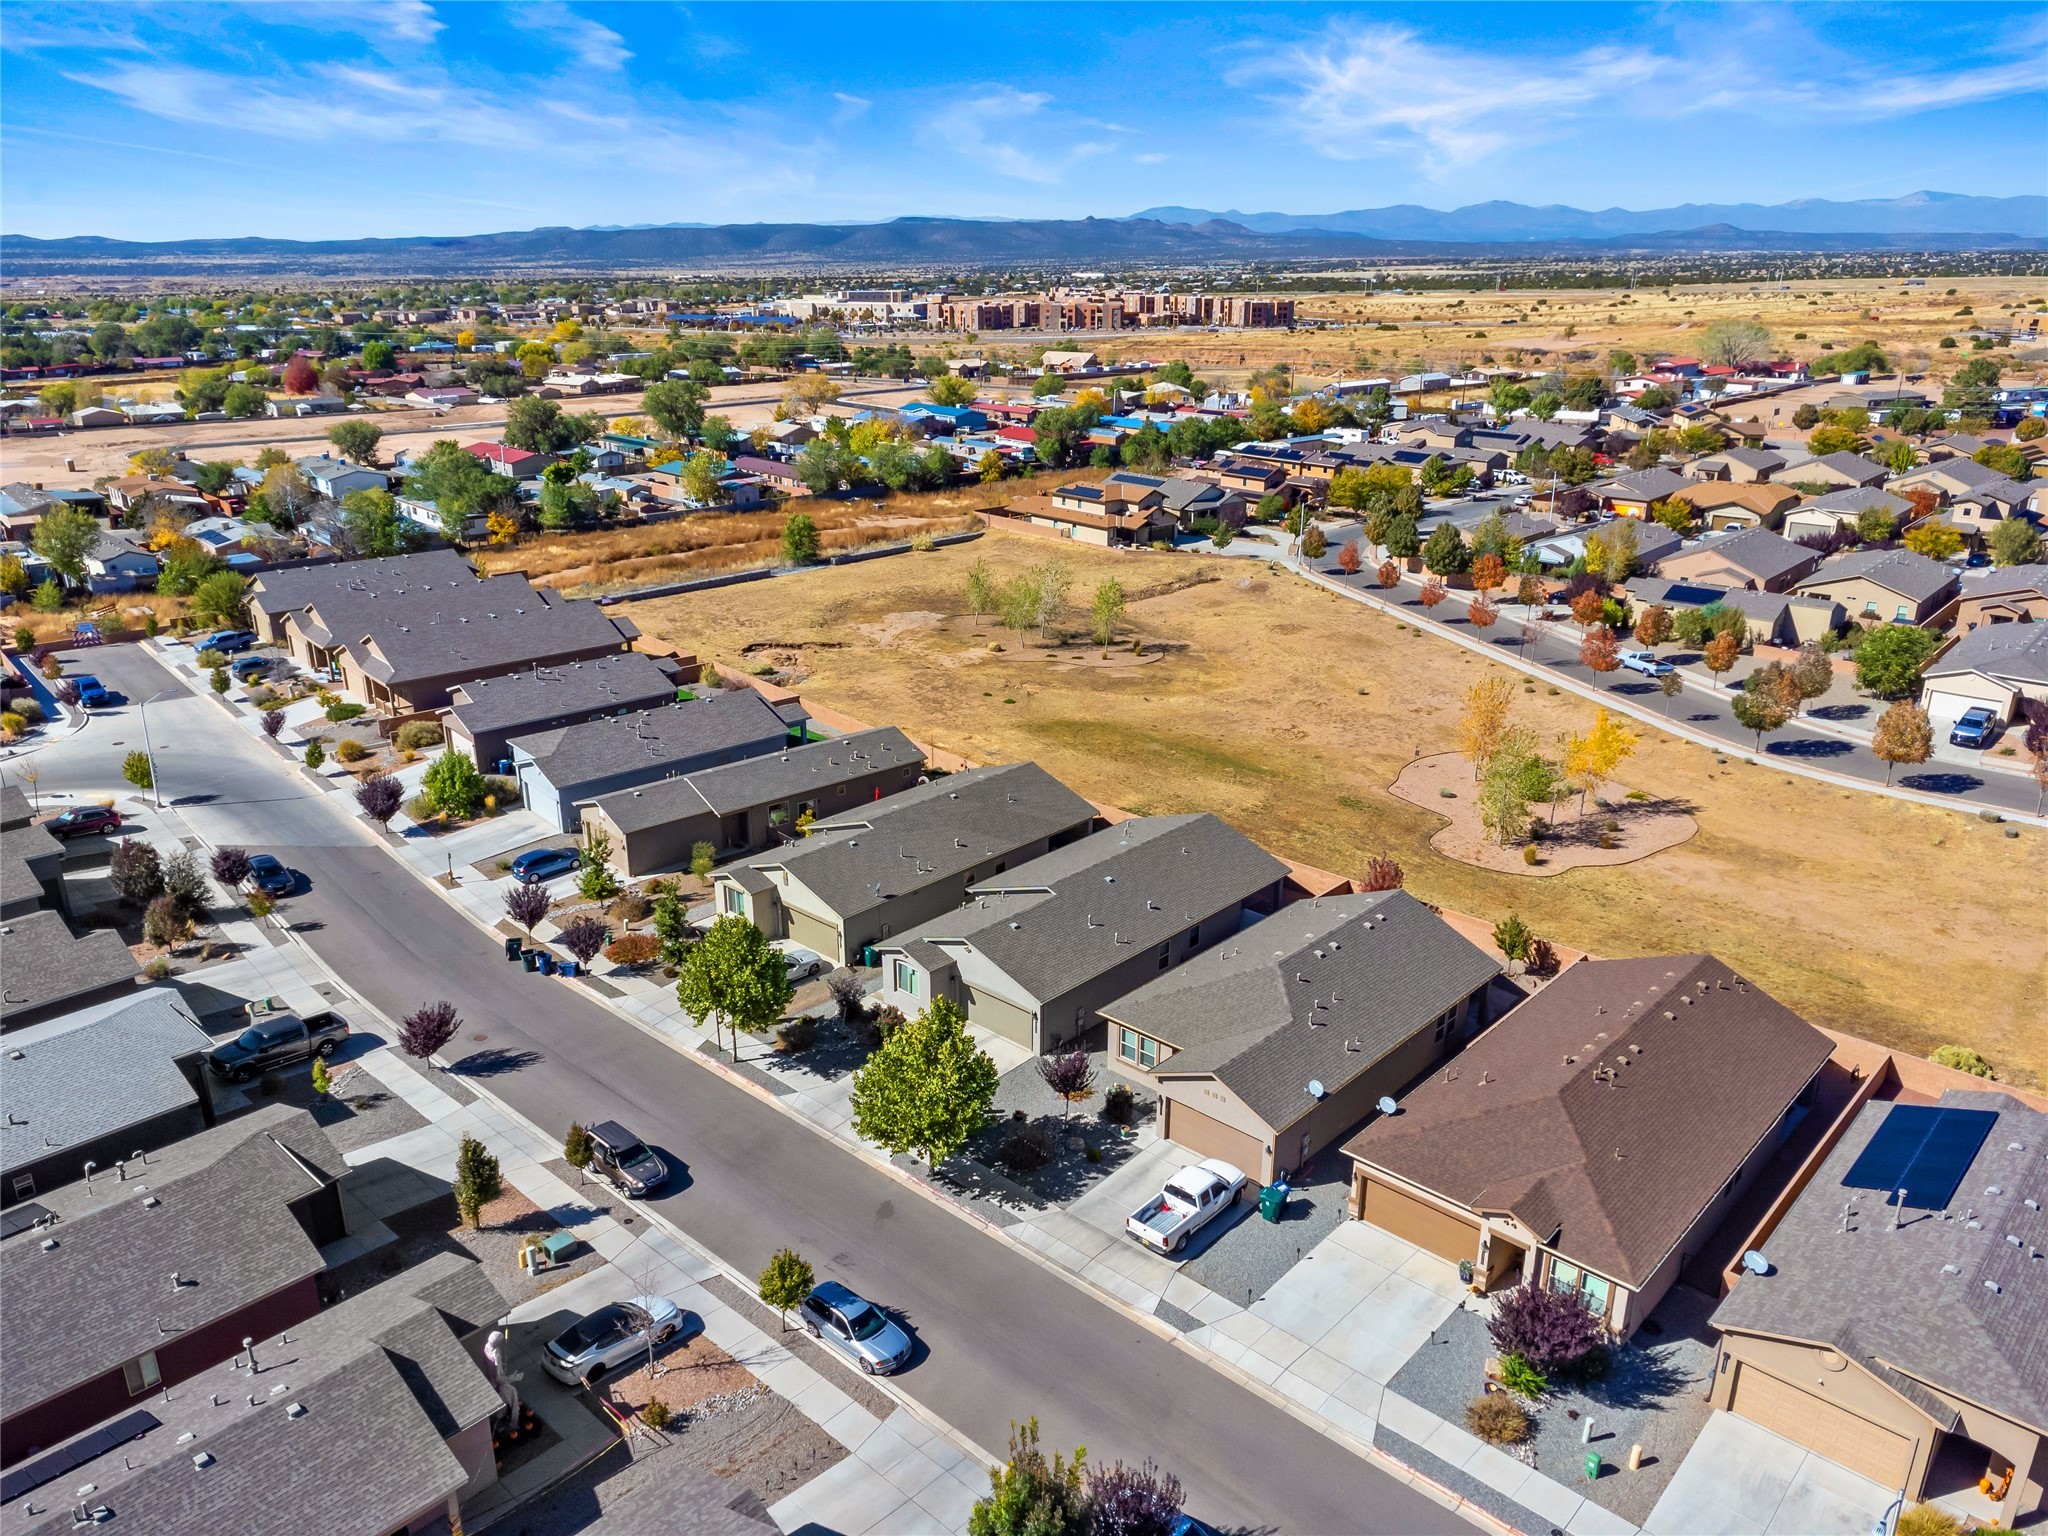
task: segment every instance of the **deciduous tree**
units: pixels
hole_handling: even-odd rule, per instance
[[[1901,700],[1892,704],[1879,718],[1872,736],[1872,753],[1887,765],[1886,785],[1890,785],[1897,764],[1921,764],[1931,757],[1933,745],[1932,725],[1927,712],[1912,701]]]
[[[851,1100],[856,1132],[893,1153],[913,1153],[925,1159],[928,1169],[956,1154],[985,1123],[999,1078],[994,1064],[966,1032],[964,1016],[952,1001],[940,996],[889,1036],[856,1075]]]
[[[815,1286],[815,1277],[811,1265],[792,1249],[782,1248],[774,1254],[758,1278],[757,1295],[763,1303],[777,1309],[784,1331],[787,1327],[787,1311],[804,1300]]]
[[[1937,635],[1912,625],[1890,624],[1865,632],[1855,651],[1858,684],[1868,692],[1884,698],[1907,696],[1918,689],[1922,666],[1941,643]]]
[[[760,930],[742,917],[721,916],[689,951],[677,983],[677,1000],[692,1019],[711,1021],[716,1045],[721,1027],[729,1026],[733,1030],[732,1053],[737,1058],[737,1032],[761,1033],[779,1020],[795,992],[785,963]]]
[[[1613,631],[1603,624],[1588,630],[1581,642],[1579,657],[1580,663],[1596,673],[1607,673],[1616,670],[1620,664],[1619,644]]]
[[[1043,1055],[1037,1058],[1037,1068],[1046,1086],[1063,1102],[1063,1120],[1070,1118],[1072,1105],[1093,1096],[1096,1073],[1087,1050],[1081,1046],[1067,1052]]]
[[[1417,598],[1426,610],[1431,609],[1444,601],[1448,595],[1448,588],[1440,576],[1432,574],[1424,580]]]
[[[367,817],[379,825],[387,825],[402,803],[404,790],[398,779],[386,774],[377,774],[359,782],[354,791],[357,803]]]
[[[1382,562],[1378,567],[1375,574],[1377,582],[1382,589],[1392,589],[1400,583],[1400,567],[1391,558]]]
[[[369,420],[349,419],[334,423],[328,430],[328,439],[345,458],[365,466],[374,465],[376,452],[382,436],[382,429]]]
[[[57,573],[72,585],[83,584],[85,577],[84,561],[100,541],[102,531],[97,521],[86,511],[67,505],[59,505],[47,510],[36,523],[30,537],[31,548]]]
[[[1634,630],[1634,637],[1641,646],[1650,647],[1665,643],[1671,639],[1673,628],[1672,619],[1669,609],[1661,605],[1650,605],[1639,615]]]
[[[1499,618],[1499,609],[1490,598],[1482,594],[1471,601],[1468,606],[1467,613],[1468,620],[1472,625],[1482,629],[1490,628]]]
[[[781,553],[784,564],[794,566],[813,564],[819,559],[821,548],[819,532],[815,520],[806,512],[796,512],[786,520],[781,535]]]
[[[1740,640],[1733,632],[1717,633],[1703,645],[1701,658],[1709,670],[1718,677],[1732,668],[1740,653]]]
[[[419,1007],[404,1016],[398,1026],[399,1045],[405,1053],[417,1059],[424,1060],[439,1051],[453,1039],[461,1026],[461,1021],[453,1002],[439,1000]]]
[[[1114,578],[1107,578],[1096,587],[1091,606],[1092,629],[1093,637],[1098,645],[1107,646],[1113,642],[1118,628],[1124,619],[1127,603],[1123,589]]]
[[[1459,728],[1460,752],[1473,763],[1475,782],[1506,733],[1514,692],[1514,684],[1504,674],[1480,678],[1466,690]]]
[[[504,903],[508,916],[531,936],[533,928],[546,916],[553,906],[553,897],[542,885],[514,881],[506,889]]]

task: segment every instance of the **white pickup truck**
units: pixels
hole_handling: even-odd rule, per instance
[[[1192,1234],[1234,1203],[1246,1182],[1246,1174],[1232,1165],[1219,1160],[1208,1160],[1176,1172],[1166,1182],[1163,1191],[1127,1218],[1126,1232],[1147,1247],[1163,1253],[1180,1252]]]

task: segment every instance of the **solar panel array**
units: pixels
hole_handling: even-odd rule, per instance
[[[9,1207],[0,1212],[0,1239],[13,1236],[52,1214],[49,1210],[38,1203],[31,1201]]]
[[[10,1503],[72,1470],[97,1458],[113,1448],[160,1426],[161,1421],[147,1410],[134,1410],[96,1431],[33,1461],[0,1475],[0,1504]]]
[[[1894,1105],[1843,1179],[1844,1187],[1885,1191],[1888,1201],[1904,1190],[1903,1206],[1924,1210],[1945,1209],[1998,1117],[1995,1111],[1924,1105]]]

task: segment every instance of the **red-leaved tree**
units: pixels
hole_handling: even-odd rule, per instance
[[[359,806],[369,818],[381,825],[386,825],[399,808],[403,798],[403,786],[395,777],[379,774],[361,781],[356,787],[355,794]]]
[[[1376,572],[1376,578],[1382,589],[1390,589],[1398,585],[1400,576],[1400,567],[1390,558],[1380,564]]]
[[[1606,1340],[1602,1322],[1574,1292],[1553,1290],[1541,1284],[1522,1282],[1500,1296],[1487,1330],[1501,1355],[1519,1354],[1535,1369],[1546,1374],[1570,1367]]]
[[[1615,671],[1620,665],[1619,646],[1613,631],[1603,625],[1589,630],[1582,642],[1579,659],[1585,666],[1598,673]]]
[[[1570,609],[1573,619],[1581,625],[1589,628],[1599,623],[1603,617],[1605,605],[1604,595],[1597,590],[1589,589],[1576,594],[1570,601]]]
[[[1339,551],[1336,562],[1340,571],[1348,575],[1355,575],[1360,571],[1362,564],[1357,541],[1353,540],[1344,544]]]
[[[427,1004],[404,1016],[399,1025],[399,1045],[405,1053],[417,1059],[426,1059],[451,1041],[459,1029],[461,1023],[453,1003],[443,1000]]]
[[[1490,598],[1482,594],[1474,599],[1468,606],[1468,619],[1471,624],[1482,629],[1491,627],[1499,618],[1499,609]]]
[[[505,905],[508,916],[531,935],[533,927],[546,916],[553,904],[553,898],[545,888],[536,884],[526,884],[515,881],[506,890]]]
[[[283,384],[288,393],[296,395],[312,394],[318,390],[318,374],[310,361],[302,356],[294,355],[285,367],[282,377]]]
[[[602,921],[585,913],[575,918],[563,927],[558,937],[561,944],[580,962],[588,964],[606,943],[606,928]]]
[[[1419,600],[1426,609],[1432,609],[1446,598],[1448,589],[1441,577],[1433,574],[1426,579],[1419,593]]]

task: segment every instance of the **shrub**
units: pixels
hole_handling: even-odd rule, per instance
[[[366,706],[356,703],[338,702],[327,706],[324,712],[327,719],[332,722],[339,723],[357,718],[366,712]]]
[[[1103,1117],[1111,1123],[1127,1125],[1133,1122],[1135,1115],[1135,1093],[1130,1085],[1119,1082],[1111,1085],[1104,1093]]]
[[[1605,1341],[1603,1323],[1574,1292],[1557,1291],[1526,1280],[1501,1295],[1487,1327],[1492,1341],[1503,1357],[1519,1357],[1538,1373],[1567,1369]]]
[[[1540,863],[1540,855],[1536,845],[1532,843],[1524,846],[1522,856],[1524,864],[1532,867]]]
[[[433,762],[422,779],[422,791],[435,810],[466,819],[475,816],[481,808],[486,792],[484,781],[471,758],[466,753],[450,752]]]
[[[342,764],[351,764],[361,761],[370,755],[369,750],[361,741],[353,738],[345,738],[337,743],[335,755]]]
[[[1052,1159],[1054,1152],[1051,1137],[1042,1127],[1028,1124],[1012,1130],[996,1153],[997,1160],[1005,1167],[1017,1172],[1031,1171],[1043,1166]]]
[[[164,885],[160,858],[152,846],[124,838],[112,851],[109,873],[111,882],[121,897],[130,902],[146,905],[163,893]]]
[[[693,845],[689,869],[691,874],[699,878],[708,878],[714,869],[716,849],[710,842],[698,842]]]
[[[1558,968],[1558,959],[1553,945],[1544,938],[1531,939],[1528,957],[1525,966],[1526,973],[1539,976],[1553,974]]]
[[[1170,1536],[1179,1524],[1186,1495],[1178,1479],[1148,1460],[1136,1469],[1119,1462],[1107,1469],[1091,1467],[1087,1471],[1087,1487],[1095,1536]]]
[[[318,740],[312,740],[306,745],[303,756],[304,767],[317,772],[324,764],[326,756],[325,749]]]
[[[553,903],[553,897],[540,885],[515,882],[507,887],[504,900],[508,915],[530,933],[533,927],[546,916]]]
[[[1510,1353],[1502,1358],[1502,1384],[1509,1392],[1532,1400],[1541,1396],[1548,1389],[1548,1380],[1521,1355]]]
[[[151,960],[144,970],[144,974],[151,980],[164,980],[171,975],[172,969],[169,961],[165,958],[160,956]]]
[[[465,1135],[459,1147],[453,1192],[463,1224],[471,1228],[477,1227],[482,1208],[498,1198],[502,1190],[502,1177],[498,1160],[475,1138]]]
[[[1958,1536],[1960,1526],[1957,1520],[1933,1505],[1922,1503],[1902,1513],[1895,1526],[1895,1536]]]
[[[807,1050],[815,1044],[817,1032],[817,1021],[807,1015],[794,1018],[779,1026],[775,1047],[782,1052],[793,1054]]]
[[[250,877],[251,861],[246,851],[238,847],[225,846],[216,850],[210,860],[210,870],[216,880],[229,890],[234,890]]]
[[[1957,1045],[1945,1045],[1932,1052],[1930,1059],[1937,1064],[1970,1074],[1977,1077],[1989,1079],[1995,1076],[1989,1063],[1974,1049]]]
[[[24,697],[15,702],[11,707],[11,711],[29,725],[36,725],[44,722],[45,714],[39,702],[32,698]],[[60,687],[70,687],[75,695],[75,685],[67,683],[60,684]]]
[[[393,737],[394,745],[400,749],[417,751],[440,744],[443,738],[442,728],[432,721],[415,720],[400,726]]]
[[[156,897],[149,902],[144,914],[143,933],[145,941],[155,947],[168,950],[190,936],[192,925],[171,896],[164,894]]]
[[[652,911],[652,902],[644,895],[636,891],[628,890],[619,895],[607,909],[607,915],[615,921],[625,923],[640,921],[646,919]]]
[[[641,1421],[649,1428],[656,1431],[664,1430],[671,1420],[671,1413],[667,1405],[659,1398],[653,1398],[642,1411],[640,1415]]]
[[[162,862],[163,891],[176,905],[180,913],[190,920],[196,920],[206,914],[211,894],[195,854],[180,848]]]
[[[615,964],[625,967],[638,967],[650,964],[660,955],[660,943],[656,935],[641,933],[628,933],[611,943],[604,951],[605,957]]]
[[[9,710],[0,713],[0,734],[11,740],[25,733],[28,727],[27,719],[18,712]]]
[[[564,1160],[572,1167],[580,1171],[588,1167],[593,1155],[593,1145],[587,1130],[579,1123],[572,1123],[564,1142]]]
[[[1465,1409],[1465,1423],[1470,1432],[1483,1441],[1495,1445],[1520,1444],[1528,1439],[1531,1428],[1529,1415],[1517,1398],[1509,1392],[1489,1392],[1471,1402]]]
[[[278,737],[285,723],[285,714],[281,709],[269,708],[262,715],[260,723],[265,735],[273,740]]]

